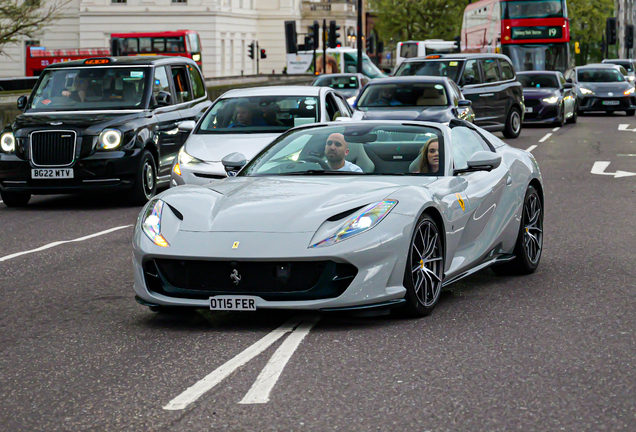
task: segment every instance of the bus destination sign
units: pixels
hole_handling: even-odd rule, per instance
[[[562,26],[551,26],[549,27],[513,27],[511,30],[511,37],[513,40],[518,39],[557,39],[562,38]]]

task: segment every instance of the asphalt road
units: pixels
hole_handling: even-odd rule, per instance
[[[559,128],[527,128],[509,144],[525,149],[532,146],[544,177],[546,192],[545,241],[541,265],[534,275],[523,277],[499,277],[487,269],[445,291],[434,314],[418,321],[386,317],[363,318],[337,315],[303,316],[304,323],[319,320],[302,339],[302,325],[272,342],[252,358],[245,353],[297,314],[276,312],[155,314],[133,301],[130,236],[139,208],[122,207],[117,199],[101,197],[35,197],[27,209],[0,209],[0,431],[116,431],[298,430],[531,431],[636,431],[636,285],[635,176],[591,174],[595,162],[611,162],[601,172],[636,172],[636,117],[617,116],[582,116],[577,124]],[[169,404],[210,373],[207,383],[219,376],[224,379],[180,410]],[[74,240],[117,227],[121,229],[83,240],[65,243],[23,255],[14,255],[60,241]]]

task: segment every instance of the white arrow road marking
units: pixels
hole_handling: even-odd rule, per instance
[[[2,257],[0,257],[0,262],[15,258],[20,256],[37,252],[44,250],[67,243],[84,241],[89,239],[107,234],[119,230],[133,226],[131,225],[126,225],[113,228],[93,234],[83,237],[71,240],[61,241],[54,242],[40,247],[35,249],[16,253]]]
[[[618,126],[618,130],[621,131],[625,131],[632,132],[636,131],[636,127],[635,129],[628,129],[629,125],[630,124],[619,124]]]
[[[552,136],[552,133],[549,133],[544,136],[544,137],[539,140],[540,143],[544,142]]]
[[[301,322],[302,318],[298,316],[293,318],[274,330],[233,358],[199,381],[172,400],[162,409],[166,410],[181,410],[185,408],[214,387],[231,374],[250,360],[264,351],[284,335],[289,332],[293,331]]]
[[[533,145],[526,149],[527,152],[532,152],[535,148],[539,147],[537,145]]]
[[[276,351],[270,360],[261,372],[249,391],[239,403],[242,404],[260,404],[268,402],[270,393],[277,382],[284,368],[304,338],[310,331],[313,326],[318,323],[320,317],[316,316],[305,320],[296,330],[292,332]]]
[[[625,177],[632,176],[636,176],[636,173],[634,173],[618,170],[614,173],[605,172],[605,171],[611,162],[607,161],[596,161],[593,166],[591,170],[591,174],[611,176],[615,178]]]

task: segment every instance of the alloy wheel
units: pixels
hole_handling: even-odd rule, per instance
[[[442,285],[443,263],[441,240],[438,230],[434,223],[429,220],[424,220],[418,227],[414,236],[411,247],[410,264],[412,283],[418,301],[425,307],[432,307],[437,301]]]
[[[537,194],[535,193],[529,195],[524,206],[524,246],[528,259],[533,265],[537,264],[541,256],[543,236],[543,218],[541,202]]]
[[[147,198],[151,198],[155,183],[154,168],[149,160],[146,160],[143,169],[142,173],[143,177],[143,186],[145,194]]]
[[[521,123],[521,119],[519,114],[516,110],[511,113],[511,123],[512,129],[515,134],[520,131]]]

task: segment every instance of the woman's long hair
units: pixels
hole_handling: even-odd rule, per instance
[[[424,145],[421,150],[421,155],[422,157],[419,166],[419,173],[431,173],[431,167],[428,161],[428,157],[427,155],[429,147],[433,142],[439,142],[438,137],[432,137]]]

